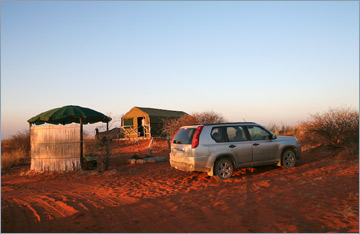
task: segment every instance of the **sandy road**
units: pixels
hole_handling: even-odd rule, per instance
[[[298,166],[289,170],[273,167],[246,168],[236,171],[231,180],[219,182],[203,173],[190,173],[171,169],[168,162],[138,165],[126,165],[114,167],[109,171],[102,173],[89,171],[74,173],[44,173],[22,172],[26,167],[21,168],[2,176],[2,232],[330,232],[358,232],[359,222],[359,170],[358,161],[335,157],[332,152],[320,148],[305,153]]]

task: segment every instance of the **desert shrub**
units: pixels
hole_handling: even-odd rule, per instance
[[[167,119],[163,120],[162,134],[169,136],[172,138],[179,128],[186,125],[202,124],[221,123],[226,122],[226,119],[220,114],[216,113],[212,111],[209,111],[205,112],[194,113],[191,115],[185,115],[177,119]]]
[[[314,134],[307,132],[306,134],[302,126],[298,125],[293,126],[283,125],[285,124],[279,125],[274,124],[276,123],[270,123],[270,125],[266,127],[270,130],[270,131],[279,136],[279,135],[296,137],[302,148],[302,150],[306,150],[310,148],[313,148],[320,145],[319,142],[319,138]]]
[[[301,123],[301,126],[305,132],[305,135],[310,136],[314,135],[324,144],[325,144],[337,147],[358,149],[359,141],[359,112],[356,110],[348,108],[330,108],[326,113],[320,113],[312,114],[308,120]]]
[[[163,119],[162,134],[168,136],[172,137],[181,126],[187,125],[191,125],[195,123],[195,119],[193,116],[189,115],[183,115],[183,116],[177,119]]]
[[[30,134],[29,130],[25,130],[23,131],[18,133],[12,136],[8,139],[4,140],[2,140],[1,145],[1,151],[4,152],[9,152],[21,150],[25,152],[25,153],[29,155],[30,151]]]
[[[29,158],[27,153],[23,150],[22,149],[18,149],[16,150],[15,150],[7,152],[1,154],[1,169],[7,169],[11,167],[15,166],[28,162]]]
[[[22,164],[30,161],[30,134],[29,130],[24,130],[26,131],[19,132],[8,139],[2,140],[1,143],[1,168],[4,169],[10,168],[10,167]]]
[[[272,132],[277,135],[281,135],[294,136],[297,132],[297,126],[291,126],[285,125],[283,124],[279,126],[274,123],[270,123],[270,125],[266,127]]]
[[[195,118],[195,124],[207,124],[218,123],[222,123],[228,121],[220,114],[216,113],[212,111],[208,111],[206,112],[195,113],[191,115]]]

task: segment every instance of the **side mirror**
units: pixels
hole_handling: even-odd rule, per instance
[[[271,134],[270,139],[277,139],[277,136],[275,134]]]

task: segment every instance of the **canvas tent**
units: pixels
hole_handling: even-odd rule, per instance
[[[126,137],[132,138],[141,137],[148,138],[161,136],[161,130],[163,123],[163,119],[170,119],[179,118],[187,113],[180,111],[168,110],[151,108],[143,107],[134,107],[122,117],[122,128],[126,131],[123,131]]]

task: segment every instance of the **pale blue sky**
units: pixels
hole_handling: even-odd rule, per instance
[[[359,2],[319,2],[305,1],[247,2],[243,1],[213,2],[193,2],[181,1],[163,2],[87,1],[69,2],[17,1],[11,2],[1,1],[1,131],[2,139],[28,128],[27,119],[50,109],[70,104],[88,107],[117,118],[135,106],[180,110],[188,113],[212,110],[221,114],[230,121],[254,121],[267,126],[270,122],[292,125],[307,118],[310,113],[325,111],[330,107],[344,106],[358,108],[359,104]],[[91,131],[96,125],[85,128]],[[115,122],[114,127],[121,123]]]

